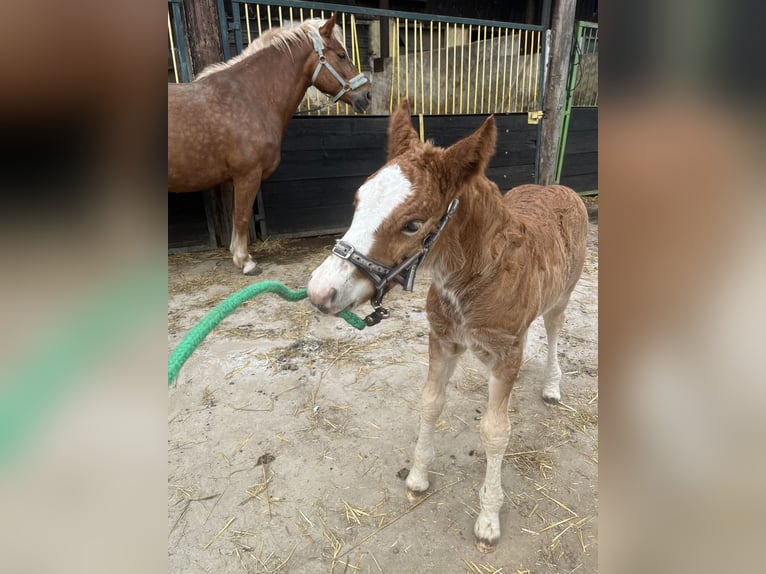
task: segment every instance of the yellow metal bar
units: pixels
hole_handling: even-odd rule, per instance
[[[391,82],[390,86],[389,109],[389,113],[393,113],[393,102],[394,86],[394,82],[396,63],[396,53],[393,49],[394,42],[395,38],[390,28],[391,24],[389,22],[389,52],[391,55]]]
[[[400,32],[399,23],[399,18],[396,18],[396,49],[397,79],[397,108],[400,104],[401,100],[401,55],[399,49],[399,42],[400,44],[399,36]]]
[[[536,47],[534,53],[536,54],[535,61],[534,89],[534,109],[537,110],[538,108],[537,104],[538,102],[538,92],[539,72],[541,59],[540,46],[540,31],[538,31],[535,36],[536,36]]]
[[[460,88],[459,109],[459,113],[463,114],[463,93],[464,83],[463,79],[464,69],[464,51],[465,37],[464,24],[461,24],[461,39],[460,60],[461,64],[460,75]]]
[[[261,18],[260,9],[260,4],[256,4],[256,13],[258,28],[258,32],[259,38],[262,34]]]
[[[477,105],[479,90],[479,86],[478,75],[480,66],[479,65],[479,49],[481,45],[481,27],[477,25],[477,37],[476,62],[474,78],[474,91],[473,114],[477,113]]]
[[[346,13],[342,13],[341,27],[342,31],[342,35],[345,44],[346,34]],[[336,115],[340,114],[340,109],[339,102],[336,102],[335,109]],[[351,57],[353,62],[353,35],[352,38],[352,46]],[[345,108],[345,113],[348,114],[348,104],[344,104]],[[353,14],[351,17],[353,18]]]
[[[271,17],[271,6],[269,5],[267,5],[267,14],[269,30],[273,29],[272,28]]]
[[[283,19],[282,11],[282,7],[280,5],[278,9],[279,18],[280,28],[284,26]]]
[[[455,115],[456,89],[456,80],[457,76],[456,72],[457,52],[457,24],[455,24],[453,30],[454,30],[453,39],[454,37],[453,46],[453,60],[452,83],[452,114]]]
[[[486,59],[486,44],[487,26],[484,26],[483,44],[482,53],[483,56],[482,61],[482,71],[481,94],[481,107],[480,109],[481,113],[484,113],[484,96]]]
[[[500,93],[500,36],[502,36],[502,30],[498,29],[497,34],[497,62],[495,66],[495,106],[494,113],[497,113],[497,97]]]
[[[493,90],[492,75],[493,66],[494,42],[494,27],[491,28],[490,44],[490,48],[488,60],[489,62],[489,75],[487,83],[488,92],[487,96],[487,113],[490,113],[491,109],[490,105],[492,101]]]
[[[419,120],[419,133],[421,142],[425,143],[424,132],[424,119],[423,114],[418,114]]]
[[[250,25],[250,21],[247,4],[244,5],[245,10],[246,30],[248,42],[248,45],[252,43],[251,29]]]
[[[405,45],[405,49],[404,53],[405,57],[405,97],[409,100],[409,56],[408,41],[409,33],[408,20],[406,17],[404,21]]]
[[[355,16],[351,13],[352,36],[354,47],[355,45],[356,58],[355,65],[358,72],[361,72],[361,59],[359,45],[358,34]]]
[[[503,52],[503,69],[502,92],[502,96],[500,108],[501,114],[505,106],[506,85],[507,79],[507,65],[508,43],[508,27],[505,30],[505,46]]]
[[[172,27],[171,22],[170,13],[169,11],[167,16],[168,26],[168,35],[170,44],[172,61],[175,80],[175,84],[179,83],[179,79],[175,54],[175,49],[172,31]]]
[[[418,69],[417,46],[417,21],[413,20],[414,35],[413,42],[414,40],[413,51],[413,66],[414,70],[413,79],[413,104],[412,109],[413,113],[417,113],[417,91]],[[409,30],[407,30],[407,35],[409,35]],[[408,57],[409,60],[409,54]]]
[[[521,34],[519,30],[518,39],[518,43],[519,49],[516,55],[516,70],[515,77],[514,104],[513,111],[516,112],[517,110],[518,99],[519,85],[519,62],[521,58],[521,52],[520,48],[521,44]]]
[[[524,67],[522,89],[522,111],[529,110],[528,102],[528,98],[530,83],[528,80],[529,58],[528,41],[528,31],[524,30]]]
[[[424,79],[425,75],[424,60],[423,35],[423,24],[424,23],[420,22],[420,53],[421,75],[421,113],[425,113],[425,102]]]
[[[430,45],[429,80],[429,114],[433,114],[433,20],[430,23],[430,33],[429,37]]]
[[[468,80],[466,84],[466,113],[468,113],[470,107],[471,97],[470,99],[471,87],[471,83],[470,79],[471,73],[471,64],[472,30],[472,25],[469,25],[468,41],[468,70],[467,74]]]
[[[437,64],[436,67],[437,76],[435,84],[437,93],[435,98],[436,106],[435,114],[441,114],[442,74],[442,23],[438,23],[436,38],[437,38],[436,45]],[[446,85],[445,90],[446,92]]]
[[[445,86],[444,94],[445,96],[444,105],[444,113],[446,114],[448,111],[449,87],[450,87],[449,68],[449,40],[450,26],[448,22],[445,25],[445,82],[444,86]]]

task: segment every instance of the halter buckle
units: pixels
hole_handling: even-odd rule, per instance
[[[355,252],[355,248],[351,245],[345,242],[338,240],[332,250],[332,253],[341,258],[345,260],[349,260]]]

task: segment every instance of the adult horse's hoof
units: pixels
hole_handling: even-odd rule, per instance
[[[251,260],[246,262],[243,268],[243,272],[245,275],[252,276],[258,275],[262,272],[262,268],[257,265],[256,262]]]
[[[496,547],[496,542],[497,541],[493,542],[486,540],[475,538],[475,545],[478,550],[483,553],[490,553],[495,551]]]

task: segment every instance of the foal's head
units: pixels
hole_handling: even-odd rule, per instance
[[[324,93],[335,97],[334,101],[340,100],[353,106],[354,110],[361,113],[366,110],[370,103],[371,95],[367,78],[360,73],[351,61],[344,44],[343,37],[340,27],[336,26],[336,16],[334,12],[331,17],[318,28],[318,37],[315,31],[311,34],[315,49],[315,54],[307,61],[307,71],[312,80],[312,85]]]
[[[355,195],[355,213],[350,227],[328,258],[313,272],[308,285],[308,294],[312,303],[324,312],[334,314],[373,298],[373,306],[377,308],[384,293],[396,282],[411,291],[415,268],[420,261],[418,257],[435,240],[434,235],[443,225],[456,225],[447,221],[448,208],[473,177],[482,174],[494,150],[496,135],[494,119],[490,116],[477,131],[446,149],[420,142],[417,132],[413,129],[406,99],[390,119],[387,164],[368,178]],[[456,220],[460,218],[459,206],[453,215]]]

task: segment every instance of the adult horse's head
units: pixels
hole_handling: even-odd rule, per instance
[[[371,98],[369,87],[369,80],[357,70],[348,55],[340,27],[336,26],[336,14],[333,14],[326,22],[310,33],[314,48],[315,55],[307,61],[307,70],[310,74],[312,85],[324,93],[333,96],[332,102],[342,101],[353,106],[354,110],[361,113],[368,108]]]
[[[370,299],[374,309],[382,311],[367,324],[373,324],[386,315],[380,304],[383,296],[396,282],[406,290],[412,290],[416,269],[447,224],[451,216],[460,217],[457,199],[464,186],[475,176],[483,173],[495,147],[496,131],[493,117],[488,118],[477,131],[446,149],[420,142],[417,132],[412,127],[408,103],[406,99],[390,119],[387,164],[368,178],[355,195],[355,213],[350,227],[328,258],[313,272],[308,285],[308,294],[312,303],[323,312],[334,314]]]

